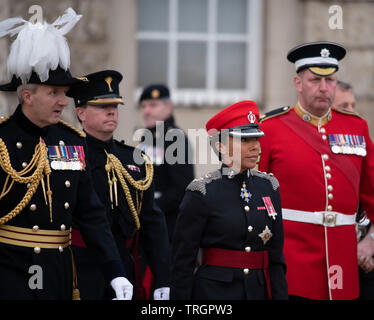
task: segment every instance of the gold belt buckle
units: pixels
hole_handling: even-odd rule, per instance
[[[323,225],[326,226],[331,227],[335,227],[336,225],[337,215],[336,213],[328,212],[323,214]]]

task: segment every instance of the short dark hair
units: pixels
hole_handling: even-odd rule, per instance
[[[337,83],[337,85],[341,90],[346,91],[353,90],[353,89],[352,85],[346,82],[345,82],[338,80]]]

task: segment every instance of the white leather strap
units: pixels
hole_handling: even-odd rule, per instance
[[[297,210],[289,209],[282,208],[282,215],[284,220],[300,222],[309,223],[331,227],[346,225],[354,225],[356,218],[356,214],[348,215],[337,212],[331,211],[325,211],[313,212]]]

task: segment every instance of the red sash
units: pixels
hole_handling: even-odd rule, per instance
[[[296,113],[291,111],[280,118],[283,123],[292,130],[309,145],[316,151],[320,154],[327,154],[329,157],[329,161],[340,170],[349,182],[352,187],[358,200],[359,196],[358,193],[359,189],[360,177],[360,172],[351,160],[350,156],[342,155],[336,155],[332,153],[331,149],[328,144],[321,139],[320,133],[311,125],[305,125],[305,123]]]

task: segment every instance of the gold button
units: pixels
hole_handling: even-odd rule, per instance
[[[322,133],[326,133],[326,132],[325,128],[321,128],[320,131]]]
[[[245,268],[247,269],[243,269],[243,273],[247,275],[249,273],[249,269]]]
[[[329,193],[328,196],[328,197],[330,200],[333,199],[333,194]]]
[[[250,211],[250,207],[249,206],[245,206],[244,208],[246,212],[249,212]]]
[[[30,206],[30,210],[33,211],[34,211],[38,208],[37,207],[35,204],[31,204]]]
[[[332,211],[332,206],[330,205],[327,206],[327,211]]]
[[[253,231],[253,227],[252,226],[248,226],[248,232],[252,232]]]
[[[66,227],[63,223],[60,227],[61,231],[65,231],[66,229]]]
[[[70,206],[68,202],[65,202],[64,207],[66,210],[69,209]]]
[[[62,251],[64,250],[62,246],[58,246],[60,247],[58,248],[60,252],[64,252]]]
[[[21,142],[17,142],[16,145],[17,148],[20,149],[22,148],[22,143]]]
[[[34,231],[32,232],[37,232],[39,230],[39,226],[35,225],[36,226],[33,226],[32,230]]]
[[[34,253],[39,254],[41,252],[41,248],[39,247],[35,247],[34,249]]]
[[[329,157],[327,154],[323,154],[322,158],[324,159],[322,160],[328,160],[329,158]]]
[[[250,250],[252,249],[248,246],[249,247],[245,247],[245,251],[248,252],[252,251]]]
[[[27,188],[29,188],[31,184],[32,183],[28,183],[27,186]]]
[[[330,173],[327,173],[326,176],[327,179],[331,179],[331,177],[332,177]]]
[[[322,139],[325,140],[327,139],[327,136],[326,135],[322,135]]]
[[[325,170],[329,172],[330,170],[331,172],[331,170],[330,166],[325,166]]]
[[[327,191],[332,191],[333,189],[334,188],[330,185],[328,185],[327,189],[329,190]]]
[[[66,188],[69,188],[71,185],[70,181],[68,180],[66,180],[65,183]]]
[[[23,168],[26,168],[27,164],[26,162],[23,162],[22,165]]]

